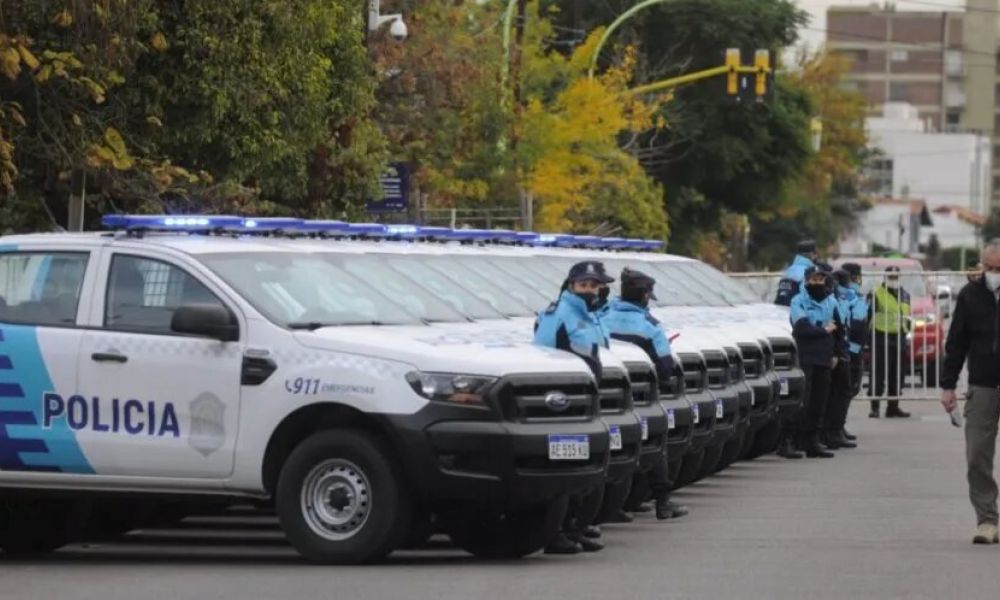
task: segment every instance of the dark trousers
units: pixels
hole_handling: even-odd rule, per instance
[[[847,360],[840,360],[832,370],[831,376],[829,396],[824,416],[823,429],[830,433],[836,433],[842,430],[845,425],[852,393],[851,366]]]
[[[673,482],[670,476],[669,462],[665,451],[661,460],[657,461],[647,472],[636,472],[633,478],[633,485],[625,505],[625,511],[636,512],[642,504],[652,498],[657,501],[665,501],[669,499],[669,494],[673,486]]]
[[[801,365],[805,375],[805,399],[800,420],[800,434],[803,440],[807,440],[820,432],[822,425],[830,392],[831,374],[832,368],[828,365]]]
[[[570,496],[567,514],[563,526],[564,533],[573,540],[581,536],[584,529],[592,524],[600,511],[604,495],[604,485],[588,493]]]
[[[851,391],[850,398],[852,399],[859,395],[862,387],[863,371],[863,358],[860,353],[856,354],[850,354],[850,363]]]
[[[873,397],[880,397],[884,395],[888,386],[888,395],[898,397],[900,392],[900,383],[903,379],[900,371],[901,359],[905,358],[905,339],[901,339],[901,335],[876,332],[873,340],[872,353],[873,361],[870,369],[869,394]],[[889,400],[888,405],[890,410],[898,409],[899,400]],[[872,410],[879,410],[879,400],[871,400]]]

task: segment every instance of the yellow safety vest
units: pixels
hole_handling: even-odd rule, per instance
[[[874,289],[873,321],[872,326],[878,332],[894,334],[904,333],[908,331],[909,327],[908,317],[911,311],[909,303],[899,301],[883,284]]]

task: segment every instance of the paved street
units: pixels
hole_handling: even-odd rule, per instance
[[[689,519],[660,525],[647,515],[632,525],[607,527],[608,550],[600,554],[575,557],[536,556],[518,562],[482,562],[446,547],[394,555],[387,565],[354,568],[320,568],[299,563],[268,517],[189,520],[176,530],[142,532],[117,545],[70,548],[43,560],[0,562],[0,587],[4,598],[43,599],[51,598],[163,600],[225,598],[258,599],[303,598],[440,600],[446,598],[478,599],[691,598],[980,598],[995,597],[1000,547],[973,547],[969,542],[975,524],[965,496],[961,433],[948,424],[936,405],[910,403],[917,419],[868,421],[867,407],[857,403],[851,427],[862,439],[862,449],[841,452],[836,460],[787,462],[771,457],[743,464],[677,495],[693,509]]]

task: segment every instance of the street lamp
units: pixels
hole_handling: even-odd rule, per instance
[[[384,25],[391,23],[389,32],[392,37],[398,41],[404,41],[408,36],[408,28],[401,14],[380,15],[380,0],[369,0],[368,23],[368,31],[371,33],[376,31]]]

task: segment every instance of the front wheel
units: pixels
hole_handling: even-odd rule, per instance
[[[356,430],[336,429],[316,433],[294,449],[281,469],[276,488],[276,508],[283,529],[292,545],[309,561],[326,564],[357,564],[380,560],[400,545],[409,529],[411,506],[406,499],[403,482],[389,450],[383,442],[370,434]]]
[[[454,544],[477,557],[494,558],[517,558],[535,553],[545,547],[557,534],[566,515],[569,499],[564,496],[547,503],[515,511],[502,512],[470,510],[454,512],[444,517],[444,526]]]

